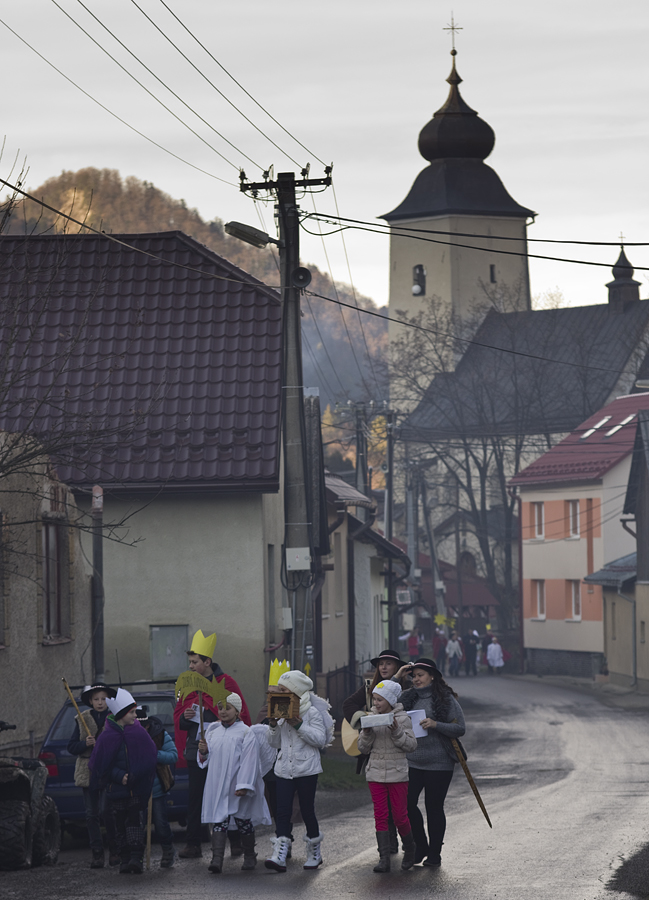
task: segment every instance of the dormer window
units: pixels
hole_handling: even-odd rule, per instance
[[[581,436],[581,441],[587,438],[604,425],[613,417],[609,416],[605,416],[595,425],[590,428]]]
[[[615,426],[605,433],[605,437],[610,437],[626,425],[630,423],[634,419],[636,414],[633,414],[626,417],[622,422]]]

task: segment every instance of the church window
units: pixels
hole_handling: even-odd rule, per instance
[[[496,273],[496,267],[493,263],[489,266],[490,274],[490,281],[491,283],[495,283],[497,282]]]
[[[413,275],[412,294],[415,296],[424,296],[426,292],[426,271],[424,266],[420,264],[413,266]]]

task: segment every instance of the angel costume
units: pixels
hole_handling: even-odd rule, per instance
[[[198,765],[202,768],[208,767],[202,807],[202,822],[214,824],[214,831],[226,831],[229,816],[233,816],[242,834],[249,833],[259,824],[272,824],[264,793],[264,786],[260,763],[259,745],[251,728],[240,721],[235,721],[231,726],[225,726],[220,722],[211,724],[205,728],[205,737],[208,747],[208,755],[205,763],[197,756]],[[247,790],[245,796],[236,796],[236,790]]]

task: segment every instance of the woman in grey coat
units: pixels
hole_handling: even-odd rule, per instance
[[[461,737],[465,732],[465,719],[456,695],[444,680],[440,671],[432,660],[421,657],[409,667],[405,667],[396,676],[402,678],[405,669],[409,668],[414,687],[403,692],[399,698],[405,710],[423,710],[426,716],[418,723],[427,733],[425,737],[418,737],[416,750],[407,754],[409,770],[408,813],[416,844],[415,863],[424,861],[424,865],[434,867],[441,866],[441,850],[446,828],[444,803],[457,759],[450,739]],[[428,832],[428,838],[424,829],[423,818],[418,808],[418,799],[424,789]]]

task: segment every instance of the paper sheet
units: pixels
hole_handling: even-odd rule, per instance
[[[418,738],[426,736],[428,732],[419,724],[422,719],[426,718],[426,714],[425,710],[419,709],[408,711],[408,714],[411,719],[414,736]]]

